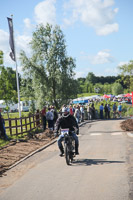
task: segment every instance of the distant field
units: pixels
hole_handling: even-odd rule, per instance
[[[82,94],[78,94],[77,97],[86,97],[90,96],[97,95],[103,96],[103,94],[91,93],[80,93]]]
[[[19,112],[14,112],[16,113],[9,113],[9,118],[19,118]],[[29,112],[21,112],[21,117],[25,117],[29,115]],[[2,114],[4,118],[4,119],[8,119],[8,117],[7,113],[3,114]]]

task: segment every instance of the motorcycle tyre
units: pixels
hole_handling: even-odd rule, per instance
[[[67,165],[70,165],[70,155],[69,150],[67,144],[65,144],[65,157]]]
[[[72,153],[71,151],[70,156],[71,164],[73,161],[73,151]]]

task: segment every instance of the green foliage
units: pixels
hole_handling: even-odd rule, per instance
[[[0,68],[0,73],[1,71],[0,76],[0,99],[4,100],[6,104],[6,106],[7,106],[12,103],[16,103],[17,99],[17,93],[14,86],[15,84],[15,76],[12,69],[10,68],[6,68],[3,66],[1,67]]]
[[[112,85],[114,84],[105,83],[103,86],[103,90],[105,94],[111,94],[112,92]]]
[[[3,51],[0,50],[0,65],[3,65]]]
[[[35,102],[32,100],[30,105],[29,112],[33,114],[34,114],[36,110],[35,106]]]
[[[89,72],[86,78],[86,82],[88,83],[95,84],[96,82],[96,77],[93,72]]]
[[[124,83],[128,89],[128,93],[129,92],[133,91],[133,60],[131,60],[128,64],[124,64],[124,65],[118,67],[118,68],[120,71],[121,79]]]
[[[112,94],[115,95],[123,94],[123,88],[121,84],[119,83],[117,83],[115,82],[112,87]]]
[[[96,95],[98,93],[80,93],[82,94],[78,94],[77,97],[86,97]],[[99,94],[98,95],[100,95],[102,96],[102,94]]]
[[[109,76],[105,77],[101,76],[101,77],[96,76],[91,72],[89,72],[87,76],[85,77],[87,78],[79,78],[77,79],[78,85],[78,93],[92,93],[96,92],[98,95],[98,93],[107,94],[111,94],[112,92],[112,88],[113,84],[115,81],[118,82],[122,83],[122,81],[120,81],[120,76]]]
[[[64,36],[59,26],[52,27],[52,25],[47,24],[46,27],[42,25],[37,26],[36,30],[33,34],[32,40],[30,44],[33,53],[31,58],[28,58],[25,53],[26,52],[21,52],[20,57],[24,73],[25,80],[23,80],[24,84],[23,85],[23,89],[20,91],[27,96],[34,96],[37,103],[37,108],[41,109],[47,102],[55,105],[58,109],[62,103],[67,103],[68,99],[73,98],[77,93],[77,83],[74,79],[74,75],[75,61],[73,58],[67,56]],[[30,91],[28,95],[28,88],[30,88]]]
[[[133,107],[128,107],[128,108],[125,114],[127,115],[125,116],[129,116],[127,117],[132,116],[133,118]]]
[[[19,113],[17,112],[13,113],[9,113],[9,118],[19,118]],[[24,117],[28,116],[28,112],[21,112],[22,117]],[[3,113],[2,115],[4,119],[7,119],[7,115]]]

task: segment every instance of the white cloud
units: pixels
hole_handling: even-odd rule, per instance
[[[82,77],[86,77],[89,71],[91,71],[91,68],[87,67],[85,68],[83,68],[82,71],[79,70],[74,73],[76,73],[75,77],[76,79]]]
[[[35,11],[35,22],[39,23],[43,23],[45,26],[47,22],[53,24],[56,22],[56,11],[55,6],[56,0],[47,0],[40,2],[35,8],[34,13]],[[24,24],[24,33],[20,35],[17,31],[17,30],[15,31],[14,36],[15,41],[16,53],[17,60],[19,65],[19,56],[20,50],[21,50],[25,51],[27,55],[30,55],[30,49],[28,45],[31,40],[31,33],[35,25],[30,22],[32,21],[28,18],[26,18],[23,20]],[[0,50],[2,50],[4,54],[4,65],[7,66],[15,66],[15,64],[10,57],[9,54],[11,50],[10,51],[9,40],[9,32],[5,32],[4,30],[0,30]],[[20,68],[19,66],[17,67]]]
[[[96,31],[98,35],[107,35],[111,33],[116,32],[118,31],[118,27],[119,28],[117,23],[113,23],[115,24],[106,24],[106,25],[102,27],[96,28]]]
[[[13,61],[11,61],[11,59],[9,55],[10,51],[9,42],[9,34],[3,30],[0,30],[0,50],[2,50],[4,54],[4,66],[5,64],[9,65],[11,62],[13,65]]]
[[[30,36],[26,35],[18,35],[16,39],[17,52],[18,51],[22,50],[25,51],[26,53],[30,53],[30,51],[29,44],[32,38]]]
[[[9,34],[3,30],[0,29],[0,50],[5,51],[7,51],[9,44]]]
[[[75,77],[76,79],[81,77],[85,77],[85,75],[84,71],[76,71],[75,74],[76,72]]]
[[[113,67],[109,68],[106,68],[105,70],[105,74],[111,75],[109,74],[114,75],[118,74],[118,69],[116,68],[111,68]]]
[[[29,18],[25,18],[24,20],[24,24],[26,29],[30,29],[30,30],[34,27],[32,23],[31,25],[31,20]]]
[[[113,9],[112,7],[114,4],[114,0],[103,0],[105,1],[99,0],[70,0],[66,2],[64,6],[66,17],[64,18],[64,22],[66,25],[70,25],[78,21],[80,21],[91,27],[93,27],[98,35],[105,35],[109,34],[113,32],[117,32],[119,28],[118,24],[114,22],[114,18],[117,12],[118,12],[118,8]],[[68,14],[69,12],[69,16],[68,18]]]
[[[102,50],[104,51],[99,51],[96,56],[92,56],[91,60],[92,64],[100,64],[109,63],[114,61],[114,58],[110,55],[109,50]]]
[[[120,66],[130,63],[128,61],[124,61],[126,62],[122,61],[117,65]]]
[[[89,60],[91,63],[92,64],[94,65],[99,64],[111,63],[114,62],[115,59],[111,56],[110,51],[111,50],[103,50],[99,51],[96,55],[87,55],[83,52],[81,53],[81,57],[85,60]]]
[[[55,6],[56,0],[47,0],[40,2],[35,8],[35,20],[38,24],[42,23],[42,24],[46,25],[47,23],[54,24],[56,23],[56,10]]]
[[[11,51],[9,43],[9,33],[6,32],[2,30],[0,30],[0,50],[2,50],[4,54],[4,65],[6,66],[10,66],[8,67],[13,66],[11,67],[15,68],[15,64],[14,62],[9,55]],[[31,38],[30,36],[22,35],[17,35],[19,36],[14,36],[15,40],[16,54],[17,59],[18,63],[18,68],[20,68],[19,65],[19,56],[20,50],[24,50],[27,54],[30,54],[30,49],[28,47],[28,43],[30,42]]]

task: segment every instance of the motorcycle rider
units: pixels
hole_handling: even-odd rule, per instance
[[[75,154],[77,155],[79,154],[78,150],[79,142],[77,135],[79,134],[79,128],[76,120],[74,116],[70,114],[68,109],[67,107],[63,109],[63,113],[62,116],[57,119],[56,123],[55,132],[55,136],[58,135],[59,130],[60,128],[62,129],[69,128],[70,132],[70,133],[75,141]],[[60,150],[61,154],[60,152],[60,156],[63,156],[64,152],[63,146],[62,143],[64,136],[60,135],[59,136],[57,140],[58,146]],[[76,134],[75,131],[74,127],[78,128],[77,129],[77,130]]]

